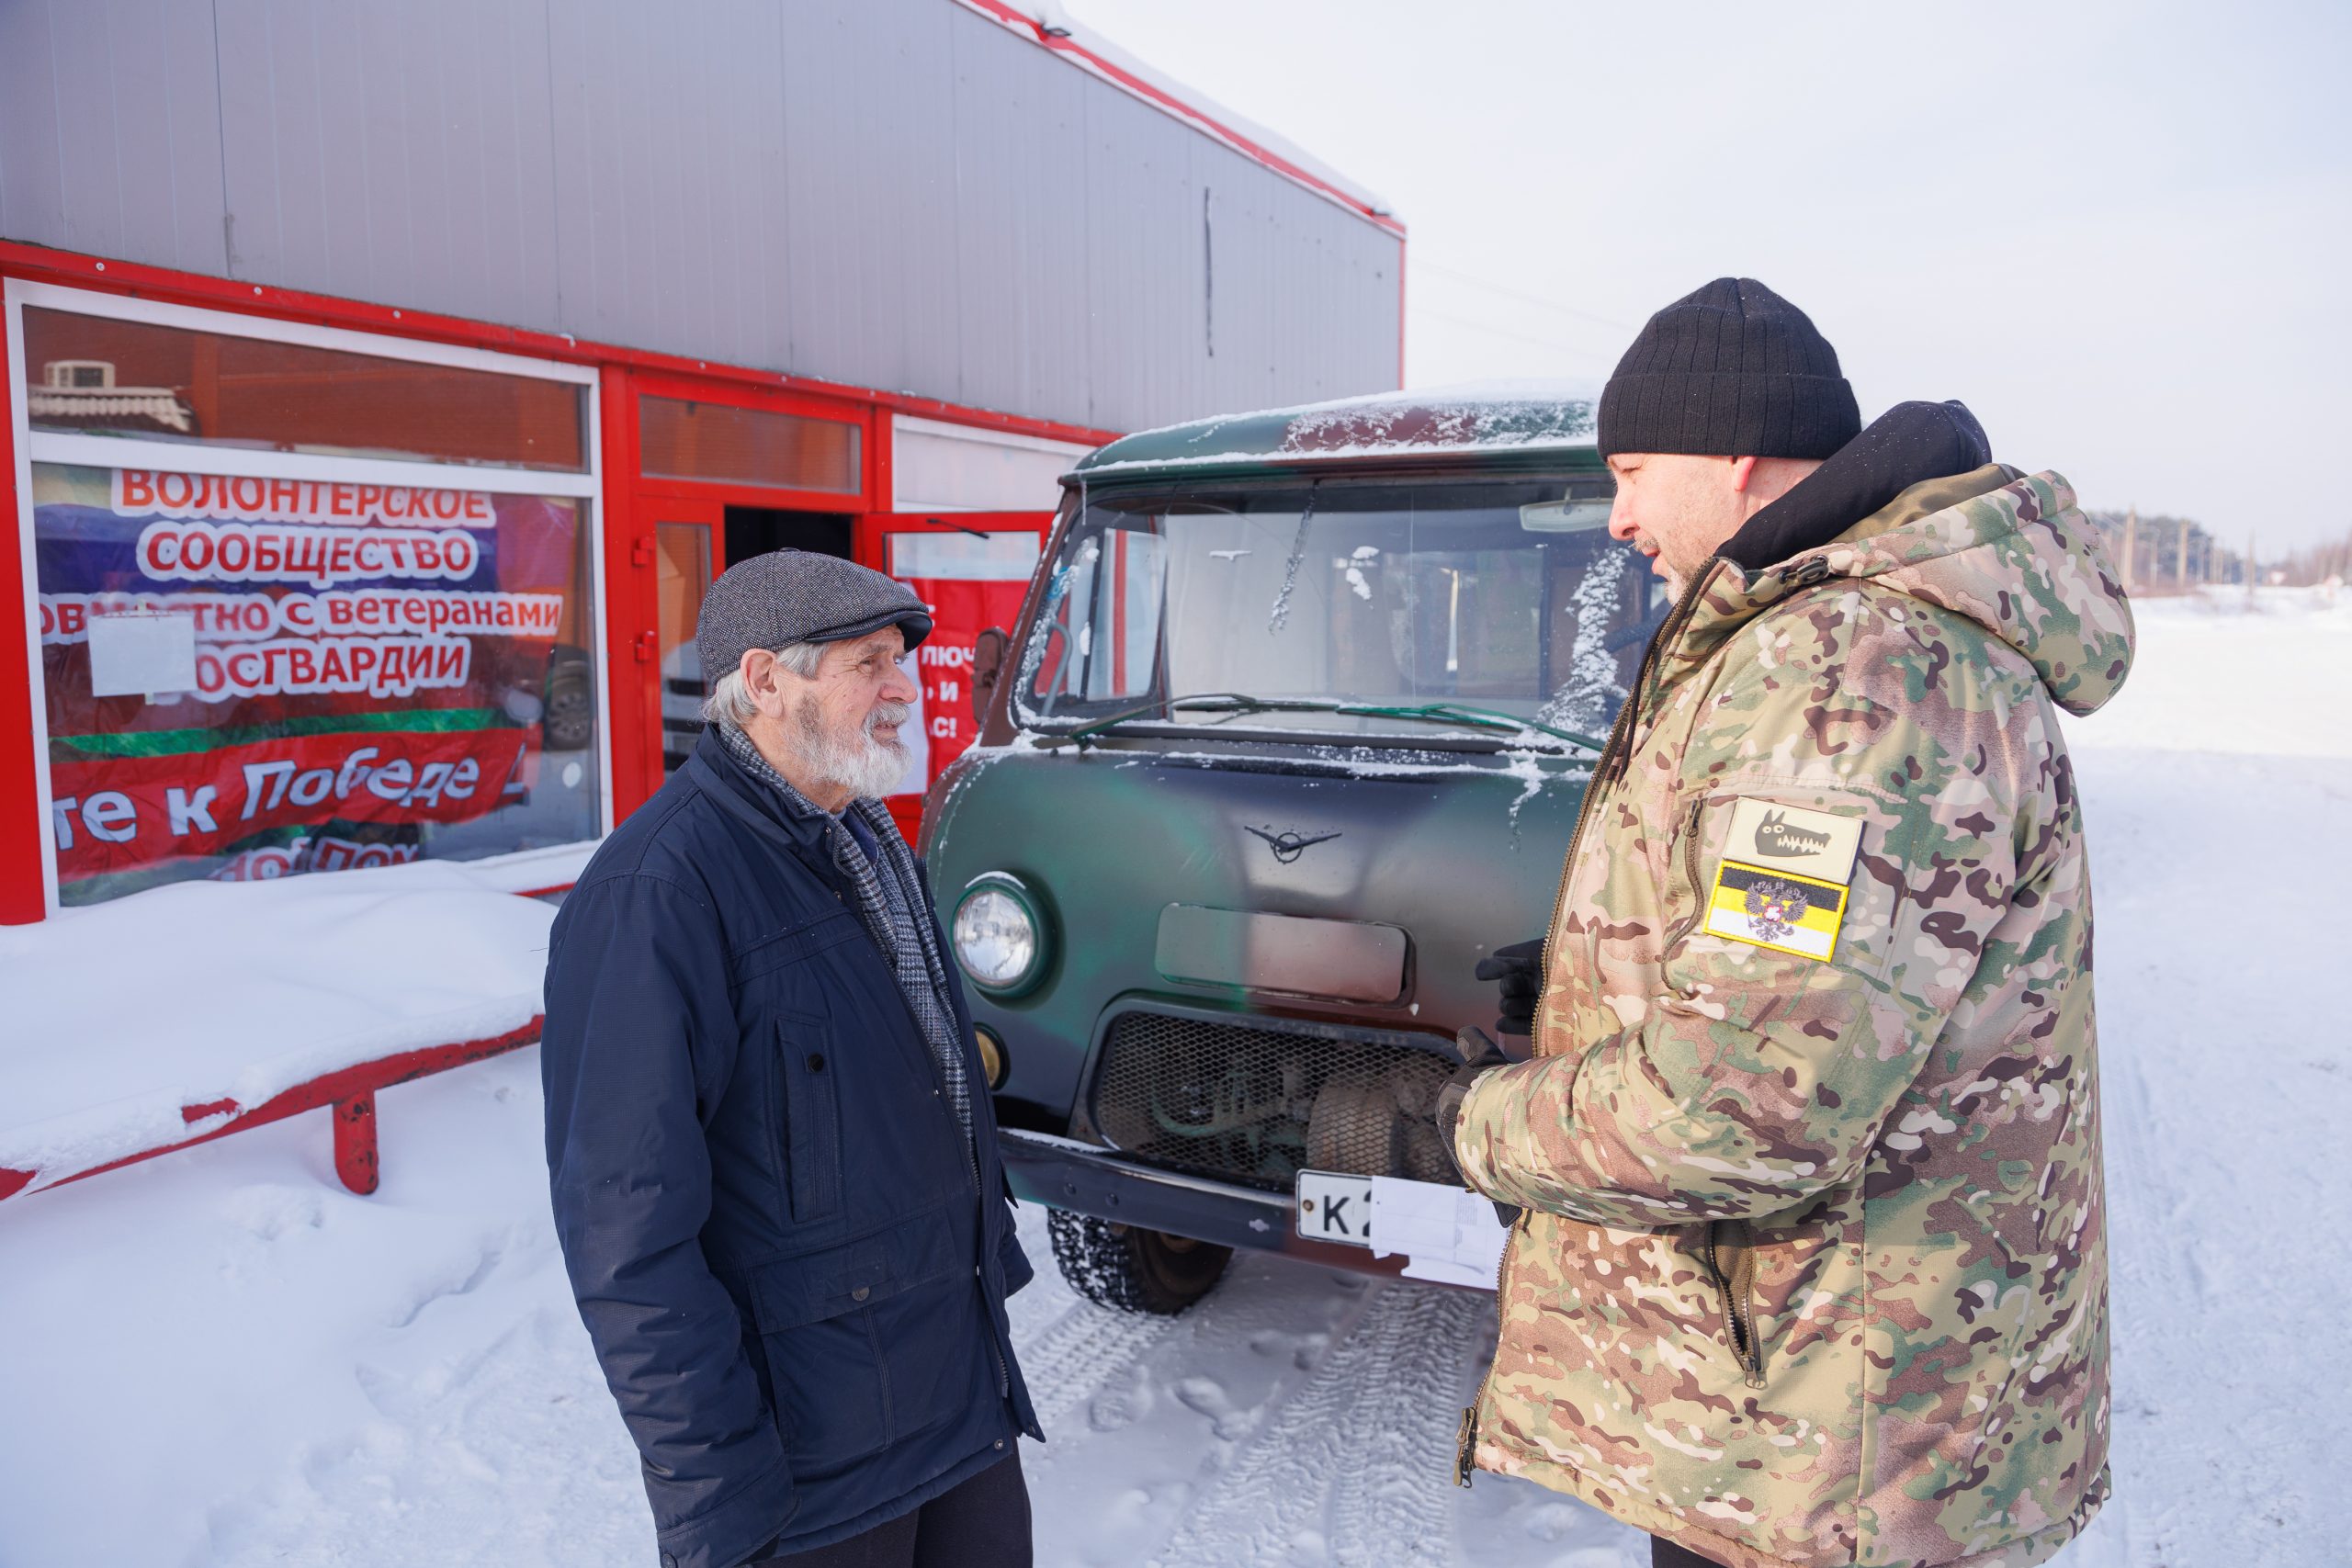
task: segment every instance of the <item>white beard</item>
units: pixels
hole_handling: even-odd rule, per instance
[[[846,735],[825,728],[817,703],[811,698],[800,705],[787,741],[802,766],[816,781],[848,790],[854,799],[880,798],[893,789],[905,773],[909,760],[906,747],[895,738],[883,741],[873,731],[904,723],[910,712],[910,705],[895,703],[879,704],[855,733]]]

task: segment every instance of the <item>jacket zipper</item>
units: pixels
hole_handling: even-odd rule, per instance
[[[968,1169],[978,1202],[975,1216],[983,1240],[986,1227],[985,1214],[989,1198],[982,1185],[977,1149],[977,1129],[967,1134],[959,1123],[952,1106],[946,1104],[947,1086],[935,1060],[931,1063],[937,1084],[935,1094],[949,1122],[963,1143]],[[991,1320],[989,1325],[992,1354],[999,1372],[1000,1398],[1010,1398],[1010,1375],[1004,1353]],[[982,1273],[986,1261],[985,1257],[974,1266],[976,1280],[985,1283]],[[923,1033],[910,1007],[906,1010],[919,1037]],[[926,1040],[926,1056],[930,1055]],[[969,1078],[966,1082],[969,1093]]]
[[[1660,949],[1660,959],[1682,942],[1705,917],[1710,900],[1701,890],[1701,860],[1700,825],[1707,798],[1702,795],[1691,804],[1684,834],[1684,867],[1693,900],[1692,910],[1665,941]]]
[[[1568,882],[1585,829],[1594,814],[1596,796],[1610,779],[1612,760],[1622,772],[1623,755],[1630,750],[1630,738],[1659,650],[1673,640],[1716,567],[1713,560],[1688,586],[1645,649],[1636,677],[1593,769],[1590,784],[1580,807],[1544,933],[1538,970],[1538,1012],[1544,978],[1550,973],[1550,953]],[[1496,1372],[1491,1363],[1472,1404],[1464,1408],[1457,1431],[1456,1485],[1470,1487],[1478,1427],[1477,1411],[1488,1399]],[[1523,1213],[1498,1262],[1497,1281],[1498,1348],[1503,1332],[1511,1246],[1528,1224]]]
[[[898,993],[903,1012],[923,1049],[922,1054],[934,1079],[934,1096],[952,1132],[961,1141],[978,1206],[976,1215],[982,1235],[985,1232],[985,1212],[988,1197],[983,1188],[977,1151],[977,1130],[967,1134],[948,1101],[948,1086],[921,1024],[902,993]],[[1010,1374],[992,1321],[989,1325],[992,1355],[999,1371],[1000,1397],[1010,1399]],[[981,1280],[984,1260],[975,1264],[975,1280]],[[894,977],[893,991],[898,992]]]
[[[962,1137],[977,1203],[984,1207],[975,1211],[980,1231],[985,1232],[984,1204],[989,1201],[982,1186],[977,1151],[977,1134],[964,1135],[952,1107],[946,1103],[946,1083],[919,1021],[896,983],[890,962],[868,930],[865,933],[869,946],[883,966],[916,1038],[922,1045],[922,1054],[933,1077],[942,1110],[952,1131]],[[838,903],[855,913],[863,929],[864,916],[855,910],[852,894],[841,885],[838,869],[805,852],[799,844],[787,840],[787,851],[814,874],[818,881],[833,892]],[[998,1367],[1001,1398],[1010,1398],[1010,1375],[1003,1349],[990,1320],[991,1352]],[[919,867],[918,883],[927,903],[931,902],[929,886]],[[981,1263],[975,1262],[975,1281],[981,1280]],[[719,803],[741,815],[741,807],[729,807],[723,794]],[[760,818],[772,823],[775,820],[770,813],[760,812]]]
[[[1741,1366],[1748,1387],[1765,1387],[1761,1349],[1748,1300],[1753,1276],[1753,1251],[1743,1246],[1737,1261],[1728,1275],[1720,1262],[1717,1236],[1723,1224],[1738,1222],[1711,1221],[1706,1244],[1706,1257],[1731,1336],[1733,1350]]]
[[[1684,592],[1645,650],[1632,688],[1594,766],[1591,784],[1579,809],[1544,935],[1539,960],[1539,1004],[1544,976],[1548,976],[1552,942],[1567,885],[1586,826],[1593,815],[1595,796],[1612,777],[1612,765],[1621,777],[1635,721],[1659,650],[1674,638],[1713,570],[1713,562]]]
[[[1494,1376],[1492,1362],[1472,1405],[1464,1408],[1458,1427],[1454,1480],[1458,1487],[1469,1489],[1475,1469],[1475,1450],[1478,1431],[1478,1408],[1486,1402]],[[1510,1268],[1511,1245],[1516,1235],[1509,1235],[1498,1261],[1496,1295],[1498,1305],[1498,1350],[1499,1346]],[[1524,1212],[1512,1228],[1515,1233],[1523,1233],[1528,1222]]]

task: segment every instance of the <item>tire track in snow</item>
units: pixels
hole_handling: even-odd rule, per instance
[[[1452,1525],[1454,1492],[1451,1468],[1460,1414],[1460,1350],[1489,1332],[1494,1315],[1491,1297],[1458,1290],[1397,1285],[1391,1292],[1410,1296],[1400,1316],[1399,1338],[1407,1381],[1366,1389],[1356,1411],[1355,1463],[1340,1465],[1332,1500],[1332,1562],[1343,1568],[1437,1568],[1453,1560]]]
[[[1336,1537],[1331,1560],[1346,1565],[1441,1565],[1453,1560],[1446,1466],[1457,1409],[1454,1394],[1460,1347],[1475,1335],[1487,1306],[1482,1297],[1426,1285],[1384,1284],[1307,1381],[1236,1455],[1154,1560],[1155,1568],[1275,1568],[1289,1562],[1302,1537],[1330,1517]]]
[[[1051,1438],[1055,1425],[1069,1416],[1105,1382],[1117,1375],[1131,1374],[1134,1365],[1185,1320],[1121,1313],[1080,1301],[1034,1336],[1016,1339],[1014,1348],[1041,1427]]]

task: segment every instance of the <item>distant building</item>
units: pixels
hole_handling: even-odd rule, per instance
[[[2244,553],[2228,548],[2203,525],[2191,520],[2165,515],[2142,515],[2133,508],[2121,511],[2097,511],[2088,513],[2128,591],[2144,595],[2185,592],[2196,586],[2211,583],[2244,583],[2247,568]]]

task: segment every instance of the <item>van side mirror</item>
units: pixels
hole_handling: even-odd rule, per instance
[[[1008,634],[1001,627],[989,626],[978,634],[974,646],[971,684],[971,699],[975,717],[984,721],[989,702],[1001,673],[1009,645]]]

